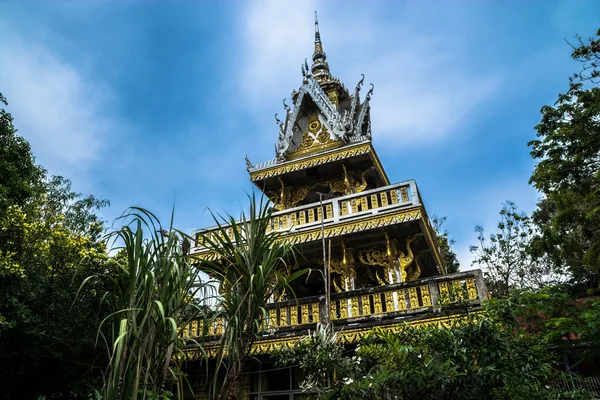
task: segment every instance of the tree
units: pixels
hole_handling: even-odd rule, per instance
[[[0,113],[0,399],[55,398],[71,398],[83,395],[100,380],[103,360],[102,352],[94,347],[97,326],[100,322],[100,300],[92,294],[103,289],[100,285],[92,285],[81,301],[73,304],[78,286],[88,274],[105,273],[112,265],[104,243],[98,240],[103,230],[103,222],[95,213],[109,202],[72,192],[70,181],[58,177],[46,179],[44,170],[35,164],[29,144],[26,140],[16,134],[11,115],[1,108]],[[0,101],[6,106],[6,99],[0,94]]]
[[[98,279],[108,281],[107,289],[102,297],[108,304],[109,314],[98,327],[98,334],[103,337],[110,360],[102,390],[102,400],[139,399],[163,399],[167,394],[166,388],[172,385],[176,388],[177,398],[182,398],[185,389],[182,363],[185,357],[186,340],[180,337],[184,328],[195,318],[204,316],[196,297],[204,285],[200,280],[199,270],[190,263],[189,255],[185,251],[187,238],[175,229],[164,230],[157,218],[151,212],[133,207],[122,217],[125,225],[108,236],[123,245],[117,248],[119,255],[116,260],[118,267],[115,272],[88,277],[81,286],[84,290],[87,283]],[[103,329],[104,324],[108,325],[108,329]],[[145,237],[145,228],[149,236]]]
[[[22,206],[39,191],[41,182],[44,172],[41,168],[36,165],[28,142],[18,135],[13,123],[13,118],[4,108],[0,108],[0,213],[4,212],[9,205],[17,205]],[[0,92],[0,104],[7,106],[8,104],[5,97]]]
[[[452,273],[459,272],[460,267],[460,263],[456,254],[452,248],[455,242],[454,239],[450,239],[448,231],[442,227],[447,218],[448,217],[439,217],[434,214],[432,222],[437,236],[440,254],[447,273]]]
[[[578,47],[573,46],[572,58],[582,63],[582,72],[572,75],[567,93],[559,95],[555,105],[541,107],[542,120],[536,127],[538,139],[529,142],[532,157],[538,161],[529,182],[544,194],[531,218],[541,231],[532,244],[532,255],[545,258],[564,270],[570,270],[573,276],[582,279],[586,288],[597,288],[599,282],[600,262],[600,87],[600,31],[586,43],[578,36]],[[582,271],[585,267],[593,273]]]
[[[519,211],[515,204],[509,201],[503,207],[499,214],[500,218],[496,233],[490,235],[489,240],[485,237],[483,228],[479,225],[475,229],[479,244],[470,247],[470,251],[476,256],[473,263],[483,269],[487,276],[487,284],[493,296],[499,298],[506,298],[512,289],[537,288],[563,281],[567,278],[541,258],[532,258],[528,251],[532,239],[537,232],[529,217],[524,213]]]
[[[577,299],[569,293],[568,287],[562,286],[550,286],[538,291],[525,291],[506,300],[507,306],[512,312],[513,318],[519,324],[512,324],[511,329],[525,335],[541,337],[550,349],[554,349],[556,353],[564,355],[566,367],[570,370],[576,370],[579,363],[586,361],[592,365],[600,358],[600,298]]]
[[[331,377],[338,366],[344,366],[344,375],[338,376],[331,388],[321,385],[319,398],[324,399],[457,399],[545,399],[578,398],[578,393],[561,394],[550,385],[563,376],[552,368],[556,359],[554,354],[548,351],[546,341],[535,336],[516,334],[513,328],[518,322],[506,307],[507,303],[502,301],[479,315],[474,314],[455,320],[446,327],[435,324],[420,326],[404,324],[395,332],[376,328],[359,344],[353,357],[348,357],[353,351],[333,342],[327,336],[315,335],[301,341],[294,349],[282,351],[278,356],[279,362],[289,365],[295,361],[306,374],[306,381],[323,383],[322,376],[326,372]]]
[[[338,334],[332,330],[331,326],[317,325],[315,331],[300,339],[293,348],[283,348],[275,354],[276,365],[282,367],[299,366],[306,378],[299,384],[302,391],[318,397],[327,397],[331,391],[341,389],[342,385],[360,372],[360,360],[356,356],[350,357],[346,356],[347,351],[338,341]],[[323,384],[328,382],[332,384]]]
[[[243,213],[239,222],[232,216],[221,218],[213,215],[218,229],[201,236],[200,241],[212,253],[214,261],[208,260],[203,261],[200,266],[206,273],[219,281],[222,289],[216,307],[215,319],[223,321],[223,333],[217,358],[217,370],[224,369],[224,376],[217,399],[227,399],[241,394],[239,379],[253,344],[264,330],[268,313],[267,306],[270,298],[278,298],[284,290],[293,293],[289,283],[308,272],[307,269],[292,272],[294,256],[294,245],[283,242],[278,232],[267,230],[271,222],[272,209],[262,196],[258,203],[255,196],[251,196],[249,214]],[[215,375],[215,390],[218,383]]]
[[[82,300],[73,305],[79,283],[89,274],[105,272],[111,268],[104,243],[92,239],[87,235],[74,232],[69,228],[64,215],[57,212],[43,195],[40,199],[30,200],[27,213],[23,206],[11,205],[0,216],[0,231],[3,237],[0,253],[0,398],[13,399],[36,398],[41,395],[51,398],[69,398],[86,393],[100,375],[102,353],[94,348],[96,329],[100,321],[100,301],[94,294],[101,286],[90,286]],[[103,226],[95,224],[86,229],[101,231]]]

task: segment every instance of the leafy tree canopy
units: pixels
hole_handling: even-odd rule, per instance
[[[531,156],[538,161],[529,182],[544,194],[532,218],[541,231],[539,237],[532,244],[533,255],[546,256],[554,263],[565,269],[570,269],[574,275],[587,280],[590,288],[598,285],[598,275],[579,271],[584,267],[593,272],[600,272],[600,87],[600,29],[596,36],[585,42],[578,36],[578,45],[573,47],[572,58],[582,63],[582,72],[572,75],[567,93],[560,94],[554,106],[544,106],[541,111],[543,120],[536,126],[538,139],[530,142]]]
[[[579,393],[560,393],[551,383],[564,378],[552,367],[556,360],[555,353],[548,351],[548,343],[545,337],[521,334],[513,328],[519,324],[511,309],[512,305],[505,301],[498,301],[482,314],[464,316],[463,320],[456,320],[447,327],[434,325],[418,326],[405,324],[395,332],[376,329],[362,341],[351,358],[353,351],[331,341],[327,335],[315,334],[303,339],[294,349],[281,351],[278,356],[280,365],[299,365],[307,377],[302,386],[322,399],[470,399],[547,399],[578,398]],[[330,386],[314,384],[324,381],[323,375],[328,373],[333,379]]]
[[[546,286],[564,282],[569,277],[553,264],[548,262],[545,257],[532,257],[529,252],[531,243],[538,231],[528,215],[518,209],[514,202],[508,201],[503,207],[500,212],[496,231],[487,237],[482,227],[478,225],[475,229],[479,243],[470,247],[470,251],[475,257],[472,264],[483,269],[486,274],[486,283],[493,297],[500,298],[506,298],[513,290],[538,289]]]
[[[42,395],[48,398],[69,398],[87,391],[90,384],[100,377],[101,352],[95,349],[96,329],[99,324],[100,304],[97,294],[102,288],[98,285],[91,285],[78,302],[74,302],[80,282],[88,275],[110,271],[112,265],[104,244],[99,238],[103,230],[103,222],[96,214],[97,209],[106,205],[106,201],[72,192],[70,180],[58,177],[46,179],[44,169],[35,165],[28,142],[17,135],[10,114],[3,109],[0,112],[0,399],[18,399],[37,398]],[[0,100],[6,106],[6,100],[0,94]]]
[[[44,171],[39,167],[35,165],[34,159],[28,142],[18,135],[13,123],[13,117],[2,107],[0,107],[0,212],[2,212],[9,206],[14,204],[23,206],[22,205],[33,196],[36,191],[40,189],[40,184]],[[8,106],[8,104],[5,97],[0,92],[0,105]]]

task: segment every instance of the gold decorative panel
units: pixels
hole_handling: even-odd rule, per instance
[[[317,114],[314,114],[310,117],[307,129],[302,132],[302,137],[301,142],[297,150],[288,155],[288,159],[294,159],[318,152],[333,148],[342,146],[343,142],[337,139],[333,139],[326,126],[321,123]]]

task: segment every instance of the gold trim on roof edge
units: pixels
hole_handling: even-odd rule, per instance
[[[282,175],[286,173],[304,169],[334,161],[341,160],[364,154],[369,154],[379,173],[385,185],[390,185],[389,180],[379,160],[371,143],[369,142],[353,147],[343,147],[324,154],[317,154],[304,158],[277,165],[261,170],[250,172],[250,178],[253,182],[274,176]]]
[[[358,328],[338,331],[338,339],[344,344],[349,344],[356,343],[375,328],[393,332],[398,332],[399,328],[406,323],[410,325],[419,326],[425,326],[435,324],[449,328],[454,321],[466,319],[466,315],[458,314],[460,315],[434,317],[410,321],[403,321],[395,324],[383,325],[365,328]],[[293,348],[297,342],[306,336],[302,335],[285,338],[260,340],[254,343],[251,351],[251,355],[268,354],[283,348]],[[218,352],[218,348],[210,346],[205,349],[206,353],[209,358],[215,358]],[[199,350],[187,349],[187,354],[193,360],[198,358]],[[471,314],[480,314],[480,311]]]

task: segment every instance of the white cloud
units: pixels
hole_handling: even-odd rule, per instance
[[[250,3],[247,9],[243,11],[243,27],[241,33],[243,63],[240,68],[241,74],[240,78],[245,90],[254,103],[261,101],[266,97],[280,99],[286,97],[301,80],[300,67],[305,57],[312,55],[312,43],[310,39],[313,34],[313,11],[315,7],[315,1],[297,1],[291,2],[276,0],[261,0]]]
[[[422,144],[448,136],[464,125],[477,109],[499,89],[502,78],[493,71],[473,71],[464,61],[467,44],[463,42],[466,35],[459,35],[455,38],[430,32],[419,25],[425,16],[415,17],[415,10],[408,8],[390,24],[368,13],[373,9],[356,7],[344,10],[343,17],[327,4],[313,2],[290,2],[275,0],[254,1],[243,15],[241,36],[242,58],[239,79],[254,108],[275,107],[272,112],[280,111],[280,99],[286,96],[301,83],[300,65],[304,58],[312,56],[313,10],[319,8],[321,30],[332,73],[352,88],[362,73],[376,86],[372,104],[373,133],[377,140],[407,144]],[[275,138],[276,132],[273,127],[271,138]]]
[[[4,56],[0,59],[0,81],[2,89],[9,102],[9,110],[15,118],[15,124],[20,134],[30,142],[38,163],[48,169],[50,174],[67,176],[85,185],[87,169],[99,158],[115,126],[108,115],[109,93],[101,84],[86,77],[78,68],[51,51],[34,42],[21,40],[15,37],[0,44],[0,50]]]

